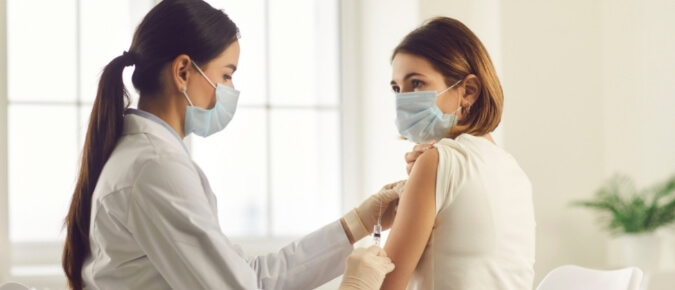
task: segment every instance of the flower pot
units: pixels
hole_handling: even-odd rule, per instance
[[[658,270],[661,261],[661,239],[653,233],[643,233],[639,234],[624,234],[620,239],[623,247],[625,266],[634,266],[640,268],[643,272],[643,281],[641,287],[643,290],[647,288],[650,276]]]

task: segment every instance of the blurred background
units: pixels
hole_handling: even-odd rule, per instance
[[[497,68],[505,94],[504,119],[495,133],[495,140],[518,160],[532,181],[537,225],[536,285],[552,268],[568,263],[604,270],[625,265],[620,243],[597,223],[595,212],[570,206],[571,201],[590,198],[606,179],[618,171],[631,176],[639,187],[649,186],[675,174],[675,17],[675,1],[554,0],[550,1],[366,0],[216,0],[206,1],[223,10],[240,26],[241,60],[233,83],[242,92],[236,117],[225,131],[206,140],[194,136],[185,139],[193,156],[207,174],[218,197],[221,223],[224,232],[252,255],[275,250],[290,241],[336,219],[387,183],[406,178],[403,155],[413,144],[397,139],[393,93],[389,86],[391,52],[398,42],[427,18],[446,15],[464,22],[484,42]],[[133,30],[157,0],[1,0],[0,11],[0,282],[16,281],[40,288],[61,289],[66,284],[59,263],[64,234],[61,230],[74,185],[81,148],[101,69],[130,46]],[[659,231],[662,256],[650,289],[668,289],[666,280],[675,273],[675,243],[672,227]],[[133,66],[124,70],[128,87],[137,102],[130,80]],[[336,289],[335,282],[324,289]]]

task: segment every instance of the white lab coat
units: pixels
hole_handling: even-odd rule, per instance
[[[343,273],[345,259],[353,250],[338,220],[285,247],[275,254],[246,259],[240,247],[231,243],[221,231],[217,214],[216,198],[203,172],[190,158],[182,141],[175,132],[162,120],[146,112],[130,109],[125,116],[123,134],[101,174],[92,199],[90,234],[90,256],[86,259],[82,274],[87,289],[313,289]]]

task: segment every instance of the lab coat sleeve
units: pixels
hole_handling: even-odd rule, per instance
[[[253,258],[249,260],[250,265],[255,269],[264,289],[313,289],[329,281],[342,274],[344,270],[346,257],[352,252],[353,248],[348,240],[340,222],[336,221],[298,240],[283,248],[278,253]]]
[[[220,229],[216,215],[210,207],[197,172],[187,156],[158,156],[145,163],[133,186],[126,223],[127,227],[140,247],[162,276],[173,289],[257,289],[259,284],[255,273],[244,258],[237,253]]]

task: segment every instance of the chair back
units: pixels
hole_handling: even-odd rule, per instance
[[[643,275],[642,271],[635,267],[630,267],[614,270],[602,270],[590,269],[572,265],[565,265],[554,269],[543,279],[536,290],[567,290],[571,289],[580,290],[639,290]]]
[[[0,285],[0,290],[30,290],[32,289],[27,286],[19,283],[13,282],[10,282]]]

